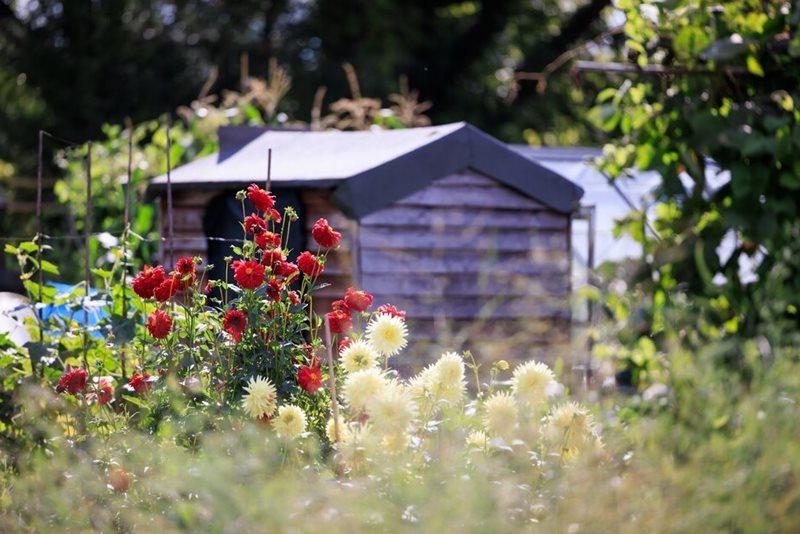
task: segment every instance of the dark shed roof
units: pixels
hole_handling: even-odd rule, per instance
[[[503,143],[467,123],[455,123],[433,127],[359,132],[327,131],[323,132],[272,130],[263,128],[237,127],[220,129],[220,151],[175,169],[170,175],[174,189],[192,188],[243,187],[252,182],[264,183],[267,172],[267,149],[273,149],[272,181],[275,187],[331,187],[343,211],[357,218],[361,218],[423,188],[436,179],[467,168],[472,168],[562,213],[569,213],[577,207],[584,190],[559,174],[519,154]],[[167,176],[160,176],[151,181],[148,191],[152,195],[164,190]]]

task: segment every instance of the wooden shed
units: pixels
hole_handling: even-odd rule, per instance
[[[324,310],[352,284],[373,293],[378,303],[390,302],[407,311],[412,336],[411,363],[416,368],[437,351],[423,345],[433,344],[449,349],[470,348],[480,356],[491,358],[542,357],[551,360],[568,349],[570,325],[570,233],[572,217],[583,193],[582,188],[468,124],[459,123],[415,129],[363,132],[307,132],[245,127],[221,128],[220,151],[173,170],[171,174],[176,255],[200,255],[218,264],[230,245],[220,239],[240,238],[241,205],[232,199],[234,192],[254,182],[263,184],[267,176],[267,150],[272,149],[272,188],[280,202],[294,206],[304,223],[291,241],[292,257],[306,248],[305,235],[317,218],[324,217],[345,236],[341,248],[330,255],[323,279],[331,285],[320,292],[314,302]],[[165,175],[150,182],[150,197],[159,197],[163,236],[166,222]]]

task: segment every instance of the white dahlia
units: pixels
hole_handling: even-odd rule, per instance
[[[252,418],[268,417],[273,414],[277,406],[276,398],[277,400],[276,390],[274,386],[268,378],[258,376],[251,378],[245,388],[246,394],[243,398],[242,403],[244,409]]]
[[[416,416],[417,409],[411,396],[404,386],[394,380],[383,387],[367,405],[367,411],[370,421],[377,431],[384,433],[404,433],[408,428]]]
[[[387,314],[382,313],[375,316],[367,326],[366,333],[367,339],[380,355],[388,357],[398,354],[407,344],[407,329],[404,319]]]
[[[463,397],[466,391],[465,372],[465,365],[461,356],[453,352],[449,352],[442,355],[438,361],[434,364],[432,376],[432,388],[437,401],[442,401],[452,404],[459,402]]]
[[[358,340],[351,343],[340,354],[341,365],[346,372],[351,373],[358,371],[375,367],[379,356],[374,347],[368,342],[364,340]]]
[[[333,417],[330,417],[326,423],[325,432],[326,436],[332,445],[336,443],[334,419]],[[345,438],[345,434],[349,431],[349,427],[342,418],[343,417],[339,416],[338,426],[339,436],[339,441],[343,441]]]
[[[583,405],[570,401],[553,407],[546,418],[544,423],[545,435],[558,451],[562,458],[567,459],[573,458],[588,448],[602,445],[600,435],[592,415]]]
[[[337,452],[340,459],[351,467],[356,468],[375,454],[378,444],[376,437],[371,431],[370,425],[356,423],[349,426],[348,430],[343,436],[337,448]]]
[[[515,400],[509,393],[503,392],[497,392],[487,399],[484,405],[484,424],[489,435],[500,437],[507,439],[512,435],[517,423],[517,406]]]
[[[295,439],[306,431],[306,426],[307,422],[305,413],[300,407],[293,405],[284,405],[279,407],[277,415],[272,421],[273,429],[277,432],[279,436],[288,440]]]
[[[552,391],[556,383],[554,373],[546,364],[532,360],[518,366],[514,371],[512,379],[512,390],[519,401],[524,404],[532,405],[542,403]]]
[[[350,374],[346,378],[343,387],[343,397],[348,406],[356,413],[366,411],[367,407],[386,386],[388,382],[379,368],[371,368]]]
[[[406,450],[410,443],[410,437],[407,433],[401,432],[391,432],[382,436],[380,444],[380,449],[385,455],[392,456],[398,455]]]
[[[474,449],[485,449],[488,444],[488,438],[486,434],[483,430],[473,430],[468,434],[466,438],[466,442],[468,447]]]

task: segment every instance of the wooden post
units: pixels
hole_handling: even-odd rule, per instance
[[[272,154],[272,150],[270,147],[268,150],[268,164],[266,184],[266,190],[269,192],[271,188],[271,172]]]
[[[336,391],[336,380],[333,356],[332,339],[329,322],[327,316],[324,316],[325,343],[326,347],[327,358],[329,369],[329,386],[331,398],[332,413],[334,422],[334,440],[337,444],[340,439],[339,424],[338,401]]]
[[[125,188],[123,240],[122,247],[122,319],[127,321],[127,248],[130,231],[130,193],[132,185],[132,165],[133,143],[133,127],[131,119],[127,117],[126,122],[126,126],[128,130],[128,151],[127,174],[127,180]],[[126,378],[126,355],[127,343],[122,348],[120,355],[121,374],[124,381]]]
[[[173,263],[174,255],[173,213],[172,187],[171,180],[171,134],[170,125],[171,121],[168,117],[166,125],[166,141],[167,193],[168,241],[168,249],[169,253],[168,258],[169,260],[167,264],[170,269],[174,267]]]
[[[43,238],[42,233],[42,201],[43,179],[43,149],[44,131],[39,129],[38,138],[38,158],[37,181],[36,204],[36,230],[37,252],[36,258],[38,266],[38,285],[36,313],[38,325],[40,343],[43,342],[43,328],[42,319],[40,313],[40,307],[42,303],[43,293],[43,271],[41,266],[42,258],[42,242]]]
[[[83,337],[83,354],[84,366],[87,371],[89,370],[88,357],[89,316],[87,306],[87,301],[90,297],[91,280],[90,257],[90,241],[92,229],[92,188],[91,165],[91,159],[92,141],[87,141],[86,166],[86,188],[87,196],[86,213],[84,229],[84,245],[85,249],[84,266],[85,288],[85,295],[83,303],[83,316],[84,320]]]

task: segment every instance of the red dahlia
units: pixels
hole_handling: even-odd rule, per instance
[[[280,262],[276,267],[276,274],[288,280],[294,277],[299,271],[298,267],[295,263],[287,262]]]
[[[299,294],[295,291],[289,291],[288,295],[290,302],[294,305],[299,305],[300,303],[300,299]]]
[[[272,247],[280,247],[281,241],[280,235],[273,232],[263,231],[255,236],[254,240],[257,246],[262,249],[266,249]]]
[[[153,383],[156,379],[151,377],[147,372],[139,373],[140,372],[135,372],[125,387],[127,389],[141,395],[148,392],[151,388]]]
[[[87,376],[87,371],[82,368],[75,368],[67,371],[60,377],[56,389],[57,393],[67,392],[74,395],[84,390],[86,386]]]
[[[230,334],[236,343],[240,342],[243,332],[245,331],[247,324],[247,316],[241,311],[232,309],[232,310],[227,311],[223,319],[223,327],[226,332]]]
[[[167,278],[156,287],[153,294],[155,298],[160,302],[164,302],[166,301],[177,293],[181,286],[181,278],[178,273],[172,272],[168,278]]]
[[[165,275],[163,266],[152,267],[145,265],[137,276],[132,280],[132,287],[135,293],[142,298],[149,298],[153,297],[154,290],[164,281]]]
[[[322,374],[318,364],[314,364],[309,366],[302,366],[298,369],[297,378],[298,383],[303,390],[312,394],[322,387]]]
[[[327,319],[330,326],[331,333],[345,334],[352,330],[353,324],[349,313],[342,310],[335,310],[326,314]]]
[[[281,223],[282,219],[280,214],[276,209],[272,208],[266,212],[265,215],[266,219],[271,220],[272,220],[276,223]]]
[[[276,301],[280,299],[280,292],[282,288],[282,285],[280,281],[276,279],[270,279],[267,284],[266,291],[269,298]]]
[[[331,306],[333,310],[339,310],[345,312],[349,314],[352,311],[345,301],[340,299],[340,300],[334,300]]]
[[[180,277],[181,285],[180,289],[185,289],[194,282],[196,271],[196,266],[193,257],[181,257],[176,264],[176,271]]]
[[[317,256],[314,255],[307,251],[306,251],[299,255],[296,261],[300,271],[310,277],[318,276],[324,271],[324,267]]]
[[[254,289],[258,287],[263,283],[265,276],[265,267],[256,261],[250,260],[244,261],[238,260],[233,262],[234,274],[234,278],[239,286],[244,289]]]
[[[153,337],[157,339],[161,339],[165,337],[169,334],[173,323],[172,320],[168,314],[161,310],[156,310],[150,314],[147,321],[147,326],[148,330]]]
[[[114,491],[118,493],[124,493],[129,489],[131,482],[131,477],[124,469],[117,468],[109,471],[107,478],[107,485]]]
[[[258,211],[265,212],[273,208],[275,203],[275,197],[271,192],[261,189],[257,184],[251,184],[247,189],[247,198],[251,201]]]
[[[113,396],[114,390],[111,381],[111,379],[107,377],[103,377],[98,380],[97,387],[97,400],[98,404],[102,405],[107,404],[113,401]]]
[[[349,287],[346,292],[344,298],[345,303],[349,306],[350,309],[360,312],[367,310],[373,304],[373,296],[368,292],[361,290],[357,290],[352,287]]]
[[[279,263],[286,261],[286,258],[281,249],[277,248],[269,248],[264,250],[262,257],[262,263],[266,266],[272,268],[274,271]]]
[[[338,345],[338,352],[340,353],[352,344],[353,340],[349,337],[345,337],[340,340],[340,341]]]
[[[316,221],[312,228],[311,233],[316,242],[323,248],[332,248],[339,244],[342,237],[341,233],[334,231],[326,219],[322,218]]]
[[[267,231],[266,221],[262,218],[256,214],[251,214],[246,217],[244,221],[244,226],[245,232],[249,235],[257,235]]]
[[[402,310],[398,310],[394,305],[390,304],[384,304],[376,310],[378,313],[382,313],[386,314],[403,319],[406,317],[406,312]]]

